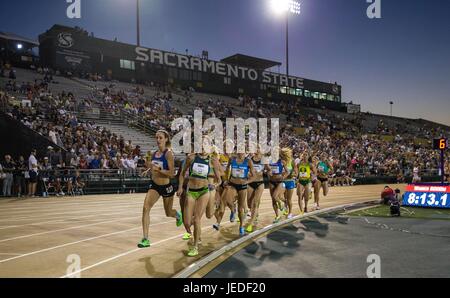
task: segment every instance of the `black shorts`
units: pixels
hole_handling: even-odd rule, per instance
[[[154,190],[159,193],[158,194],[164,198],[166,198],[174,196],[175,192],[176,192],[174,186],[171,184],[170,183],[166,185],[159,185],[153,182],[151,182],[149,188],[149,190]]]
[[[328,178],[324,178],[318,177],[317,178],[321,183],[329,181],[328,180]]]
[[[230,182],[228,182],[228,186],[230,186],[236,189],[237,191],[238,192],[244,190],[246,190],[248,188],[248,184],[242,184],[244,185],[237,184]]]
[[[264,181],[260,181],[256,182],[253,182],[249,184],[248,184],[251,188],[256,189],[261,185],[265,184],[264,183]]]
[[[277,188],[278,185],[284,183],[281,181],[275,182],[273,181],[268,182],[273,186],[273,189]]]
[[[29,171],[29,177],[30,175],[29,182],[32,183],[37,183],[37,176],[38,176],[36,172],[34,171]]]

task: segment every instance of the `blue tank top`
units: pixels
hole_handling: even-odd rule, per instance
[[[152,164],[159,167],[163,170],[169,170],[169,167],[168,162],[166,156],[166,154],[168,150],[167,148],[163,153],[161,157],[157,158],[156,155],[157,152],[154,153],[152,157]]]
[[[244,163],[238,164],[236,158],[233,158],[231,162],[231,177],[240,179],[244,179],[248,178],[249,170],[249,165],[248,160],[246,157],[243,162]]]
[[[283,165],[281,159],[280,159],[275,163],[270,164],[270,169],[271,167],[272,174],[277,175],[281,175],[283,172]]]

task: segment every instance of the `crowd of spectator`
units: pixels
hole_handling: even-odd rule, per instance
[[[195,90],[191,89],[184,92],[185,104],[193,104],[194,108],[202,109],[204,117],[216,117],[222,119],[232,117],[281,118],[281,145],[293,148],[295,156],[307,150],[313,155],[318,155],[323,152],[327,153],[334,168],[331,178],[346,178],[335,180],[348,182],[357,177],[380,176],[394,176],[400,182],[405,181],[405,176],[410,176],[414,167],[418,167],[423,175],[432,174],[429,170],[437,170],[439,166],[439,154],[427,143],[418,141],[419,137],[429,141],[433,136],[448,135],[449,131],[444,127],[427,123],[419,127],[404,119],[395,121],[364,113],[350,115],[324,109],[318,110],[306,108],[299,102],[277,102],[270,99],[254,98],[242,96],[234,100],[217,99],[212,96],[206,99],[196,99]],[[38,159],[30,155],[27,168],[30,172],[30,159],[36,159],[36,170],[43,172],[51,172],[58,169],[60,174],[67,170],[73,172],[87,170],[113,170],[135,175],[144,168],[151,153],[142,152],[139,146],[90,121],[80,121],[74,111],[89,111],[95,104],[106,112],[113,115],[127,113],[144,121],[148,126],[169,131],[172,120],[183,115],[171,93],[166,87],[158,86],[161,90],[149,96],[142,86],[136,85],[128,90],[120,89],[113,83],[106,87],[93,90],[89,98],[79,98],[68,90],[55,95],[51,90],[53,76],[50,70],[41,68],[37,70],[43,78],[32,82],[20,82],[14,78],[9,78],[0,90],[0,98],[2,106],[11,105],[11,95],[21,95],[28,103],[15,106],[7,111],[9,115],[50,140],[54,145],[48,147],[48,153]],[[12,195],[10,189],[15,189],[15,194],[30,194],[30,191],[24,192],[23,181],[24,169],[25,158],[7,156],[0,162],[2,167],[3,195]],[[101,76],[89,74],[90,80],[103,80]]]

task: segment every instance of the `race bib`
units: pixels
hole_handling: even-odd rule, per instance
[[[260,164],[256,164],[255,166],[254,164],[254,168],[257,173],[261,173],[264,169],[264,166]]]
[[[276,165],[272,165],[271,168],[272,173],[275,174],[280,174],[279,167]]]
[[[203,177],[207,177],[209,172],[209,168],[207,165],[198,163],[194,163],[192,169],[193,176],[194,175]]]
[[[153,160],[152,163],[154,166],[159,167],[162,169],[163,169],[163,162],[157,160]]]
[[[234,177],[241,178],[245,178],[245,171],[244,169],[234,168],[232,170],[232,176]]]
[[[300,178],[308,178],[308,173],[304,172],[300,172],[299,175]]]

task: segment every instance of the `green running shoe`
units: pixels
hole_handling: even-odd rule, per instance
[[[191,249],[189,250],[187,255],[190,257],[194,257],[198,255],[199,254],[198,252],[198,248],[194,247],[191,247],[193,248],[189,248]]]
[[[140,243],[139,242],[137,246],[140,248],[146,248],[150,247],[150,241],[148,239],[144,238],[143,238]]]
[[[282,211],[283,211],[283,208],[281,202],[278,201],[277,204],[279,210]]]
[[[186,232],[185,234],[184,232],[184,234],[182,238],[182,239],[186,241],[190,239],[191,239],[192,235]]]
[[[251,233],[253,232],[253,225],[251,224],[249,224],[246,229],[246,232]]]
[[[275,224],[279,222],[280,222],[281,218],[281,216],[278,216],[277,218],[276,216],[273,222]]]

